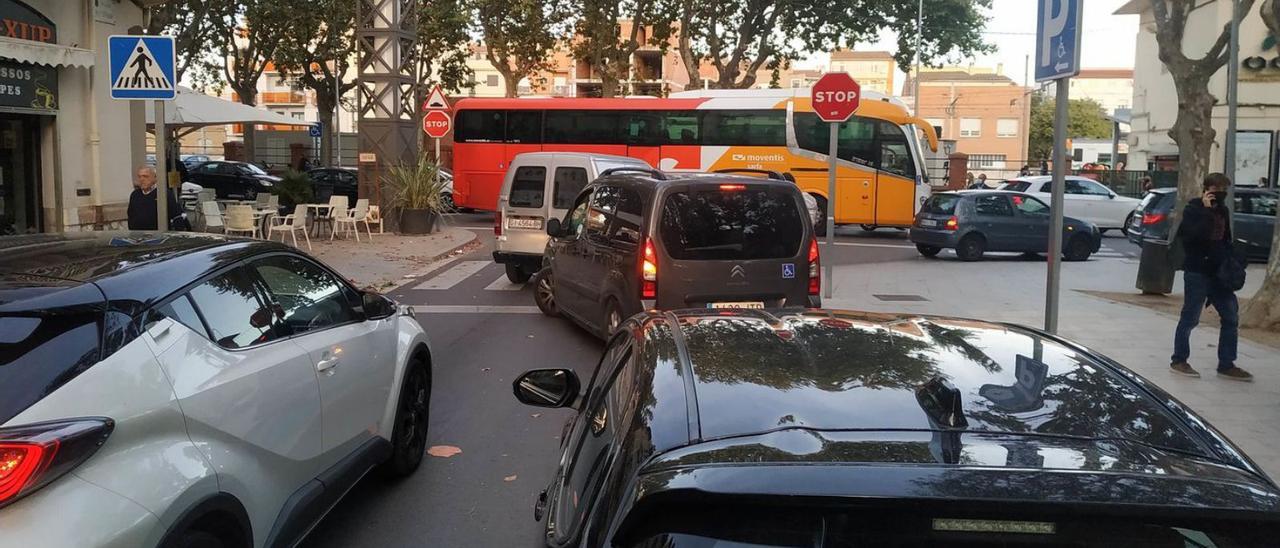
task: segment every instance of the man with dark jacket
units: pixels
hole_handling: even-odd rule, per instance
[[[130,196],[127,212],[127,224],[129,230],[158,230],[157,198],[156,194],[157,188],[157,176],[155,168],[148,166],[141,166],[136,173],[136,180],[137,186]],[[168,213],[171,218],[182,213],[181,207],[171,192],[166,192]]]
[[[1229,213],[1224,201],[1231,181],[1222,173],[1211,173],[1204,180],[1202,198],[1193,199],[1186,205],[1178,234],[1185,252],[1184,269],[1184,302],[1174,339],[1174,352],[1171,358],[1171,372],[1187,376],[1200,377],[1199,373],[1189,365],[1191,331],[1198,325],[1202,309],[1210,303],[1222,318],[1217,352],[1218,356],[1217,374],[1220,378],[1249,382],[1253,375],[1234,365],[1237,354],[1239,312],[1237,299],[1232,289],[1216,277],[1219,268],[1233,252]]]

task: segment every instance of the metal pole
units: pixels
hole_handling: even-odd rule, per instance
[[[435,138],[434,141],[434,161],[438,167],[442,165],[441,152],[441,138]],[[437,176],[437,182],[439,179],[439,169],[436,170]]]
[[[923,0],[919,0],[916,25],[917,34],[915,48],[915,62],[913,84],[914,85],[913,96],[914,101],[913,112],[914,116],[920,116],[920,71],[921,61],[922,29]]]
[[[1237,125],[1238,96],[1239,50],[1240,0],[1232,0],[1232,18],[1230,28],[1229,52],[1227,93],[1228,115],[1226,137],[1224,144],[1224,164],[1222,172],[1234,183],[1236,175],[1236,147]],[[1226,206],[1231,213],[1228,218],[1234,235],[1234,191],[1235,183],[1228,186],[1227,193]]]
[[[340,78],[337,70],[338,62],[335,58],[335,65],[334,78],[335,82],[334,89],[335,96],[334,109],[334,122],[332,132],[332,136],[334,140],[334,147],[337,167],[342,168],[340,115],[341,107],[340,84]]]
[[[827,191],[826,220],[826,253],[827,259],[824,263],[824,278],[826,282],[824,292],[824,298],[831,298],[834,284],[832,264],[832,256],[834,248],[834,237],[835,231],[834,212],[836,205],[836,190],[837,156],[838,152],[837,143],[839,123],[830,121],[829,143],[828,187]]]
[[[1059,78],[1057,82],[1055,101],[1054,144],[1052,173],[1051,220],[1049,228],[1049,242],[1047,251],[1048,267],[1046,290],[1045,331],[1056,334],[1058,318],[1059,292],[1064,220],[1064,194],[1066,166],[1070,160],[1066,148],[1069,94],[1069,78]]]
[[[165,121],[165,101],[157,100],[154,103],[155,134],[156,158],[160,173],[157,180],[158,189],[156,193],[157,205],[157,230],[163,232],[168,230],[168,224],[169,214],[167,210],[167,201],[169,189],[168,170],[166,155],[167,141],[167,131]]]

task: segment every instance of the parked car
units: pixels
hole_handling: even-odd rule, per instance
[[[1264,261],[1269,258],[1277,215],[1277,204],[1280,200],[1280,191],[1262,188],[1236,187],[1234,191],[1234,235],[1236,249],[1250,259]],[[1131,221],[1128,236],[1131,241],[1140,245],[1144,239],[1156,241],[1169,241],[1169,216],[1177,202],[1176,188],[1158,188],[1149,192],[1135,211]]]
[[[318,202],[327,202],[332,195],[346,196],[350,203],[355,203],[358,197],[358,171],[354,168],[317,168],[307,171],[313,190],[314,200]]]
[[[636,159],[611,155],[580,153],[549,153],[538,152],[520,154],[514,157],[504,177],[498,200],[498,209],[494,218],[496,245],[493,255],[495,262],[505,265],[507,278],[514,283],[524,283],[541,268],[543,252],[549,240],[544,226],[547,219],[563,217],[585,186],[607,169],[626,166],[649,168],[648,164]]]
[[[230,161],[211,161],[202,164],[189,171],[188,180],[205,188],[214,189],[219,199],[254,199],[258,193],[272,193],[275,184],[280,182],[280,178],[269,174],[259,166],[250,163]]]
[[[0,543],[6,546],[237,547],[294,545],[369,470],[376,468],[392,478],[409,475],[421,464],[425,448],[432,364],[428,338],[409,310],[376,293],[355,289],[343,277],[291,247],[269,242],[199,235],[87,232],[0,239],[0,532]]]
[[[585,385],[570,368],[529,370],[512,383],[517,400],[530,405],[576,410],[561,439],[559,460],[551,482],[536,498],[533,516],[544,523],[546,545],[595,547],[792,546],[1271,546],[1280,531],[1280,489],[1236,446],[1160,388],[1113,361],[1066,340],[1030,328],[972,320],[877,313],[793,310],[691,310],[644,313],[628,319],[611,339]]]
[[[188,170],[192,169],[205,162],[211,161],[210,156],[201,154],[186,154],[180,155],[180,159],[185,165]]]
[[[1094,180],[1077,176],[1068,176],[1065,180],[1064,196],[1065,200],[1064,214],[1085,222],[1097,225],[1103,233],[1111,229],[1126,230],[1130,223],[1130,215],[1141,201],[1137,199],[1121,196]],[[1051,201],[1052,176],[1025,176],[1008,180],[997,188],[1032,194],[1047,203]]]
[[[922,206],[909,233],[910,240],[915,244],[919,253],[927,257],[934,257],[943,249],[954,249],[960,260],[971,261],[980,260],[986,252],[1047,253],[1050,218],[1048,205],[1031,195],[1017,192],[989,190],[935,192]],[[1084,261],[1101,248],[1101,234],[1096,226],[1071,217],[1064,217],[1063,247],[1062,252],[1066,261]]]
[[[788,306],[819,306],[820,271],[817,243],[800,190],[790,181],[720,174],[665,174],[650,168],[622,167],[609,169],[579,193],[563,220],[552,218],[547,223],[548,242],[542,269],[535,279],[535,301],[541,311],[551,316],[563,314],[601,337],[609,336],[624,318],[647,309],[708,308],[768,308]]]

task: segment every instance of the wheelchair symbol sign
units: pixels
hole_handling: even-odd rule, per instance
[[[782,277],[785,279],[795,279],[795,267],[794,263],[782,263]]]

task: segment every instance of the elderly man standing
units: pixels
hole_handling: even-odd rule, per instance
[[[154,168],[149,166],[142,166],[137,169],[135,176],[136,187],[130,197],[127,213],[128,229],[133,230],[158,230],[157,200],[156,193],[157,174]],[[168,213],[172,217],[181,212],[180,206],[170,191],[166,192]]]

